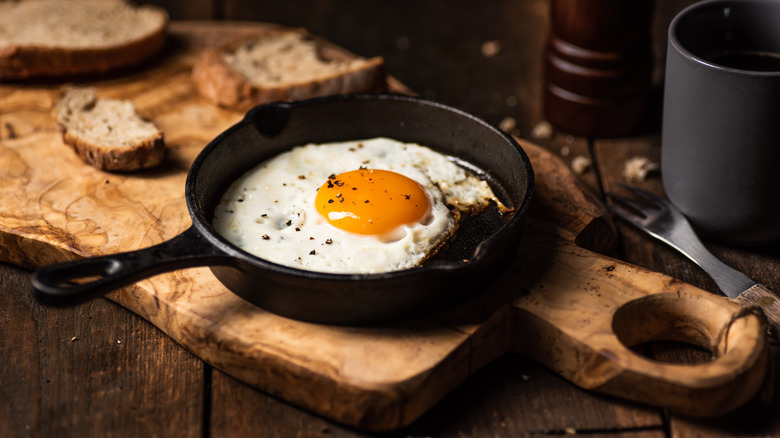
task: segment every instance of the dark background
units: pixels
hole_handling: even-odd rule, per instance
[[[472,112],[497,126],[508,116],[516,121],[515,134],[529,139],[531,128],[544,118],[540,107],[542,70],[540,62],[549,27],[549,0],[482,1],[454,0],[400,0],[388,1],[316,0],[262,1],[157,0],[149,2],[167,8],[173,20],[212,20],[257,21],[305,28],[361,56],[384,56],[389,73],[423,96]],[[691,0],[662,0],[656,2],[653,32],[656,63],[655,81],[659,84],[662,73],[668,23],[677,12],[695,1]],[[488,58],[482,54],[482,44],[495,41],[500,44],[500,52]],[[585,0],[596,4],[600,0]]]

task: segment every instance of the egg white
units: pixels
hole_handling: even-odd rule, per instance
[[[482,209],[492,200],[499,203],[487,183],[468,173],[446,156],[420,145],[400,142],[386,137],[364,140],[299,146],[260,164],[236,180],[226,192],[214,212],[213,226],[220,235],[245,251],[272,262],[306,270],[334,273],[378,273],[404,269],[416,266],[449,237],[457,226],[457,211],[451,211],[450,207],[460,210]],[[331,175],[358,169],[362,167],[394,171],[414,180],[424,187],[431,203],[431,213],[420,223],[405,225],[383,236],[353,234],[333,226],[317,211],[314,201],[317,190]]]

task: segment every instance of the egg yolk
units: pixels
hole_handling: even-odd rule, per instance
[[[317,210],[334,226],[349,232],[368,235],[381,235],[403,225],[419,222],[428,215],[430,208],[430,201],[424,188],[417,182],[396,172],[374,169],[360,169],[331,176],[318,190],[315,200]]]

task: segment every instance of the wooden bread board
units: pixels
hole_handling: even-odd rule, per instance
[[[637,268],[599,254],[615,244],[615,231],[602,208],[563,163],[543,148],[522,141],[537,174],[535,198],[517,255],[506,273],[464,303],[420,319],[383,327],[360,328],[317,325],[282,318],[245,302],[224,288],[205,267],[162,274],[111,294],[109,298],[146,319],[211,365],[253,386],[339,422],[370,430],[390,430],[411,423],[477,369],[510,350],[528,355],[582,387],[698,415],[714,415],[738,406],[758,391],[764,376],[767,354],[762,322],[755,316],[742,313],[738,304],[662,275]],[[88,82],[103,96],[131,99],[142,114],[162,127],[170,152],[162,168],[131,174],[110,174],[88,167],[62,143],[50,114],[61,83],[13,83],[0,85],[0,260],[31,268],[57,262],[138,249],[170,239],[191,225],[184,199],[185,174],[196,155],[215,136],[242,118],[241,114],[217,108],[198,96],[189,78],[192,66],[202,48],[269,27],[263,24],[236,26],[201,23],[172,23],[170,50],[148,68]],[[687,340],[712,349],[718,359],[694,366],[657,363],[634,353],[622,343],[635,344],[655,339]],[[392,91],[405,92],[400,84],[390,83]]]

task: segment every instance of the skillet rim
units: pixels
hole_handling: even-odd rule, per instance
[[[246,112],[243,118],[221,133],[207,144],[196,157],[189,169],[185,183],[185,199],[192,224],[209,243],[228,257],[246,263],[255,268],[267,270],[281,275],[305,278],[314,281],[351,281],[372,282],[424,275],[429,272],[441,274],[456,273],[481,265],[483,260],[502,236],[521,226],[532,199],[535,186],[535,176],[530,160],[523,148],[513,137],[479,117],[460,109],[438,102],[420,97],[395,94],[373,94],[359,93],[321,97],[291,102],[273,102],[259,105]],[[492,234],[477,244],[470,258],[465,262],[437,262],[400,270],[377,273],[331,273],[301,269],[272,262],[251,254],[228,241],[215,230],[203,211],[199,208],[195,190],[197,186],[200,169],[209,158],[231,134],[247,125],[253,125],[253,115],[263,109],[275,107],[293,110],[297,107],[316,105],[326,105],[330,102],[343,101],[398,101],[447,111],[471,120],[499,136],[519,155],[524,167],[525,177],[525,191],[518,206],[511,212],[512,217]],[[476,166],[490,176],[490,169]],[[461,158],[451,154],[454,158]],[[468,163],[472,162],[464,159]]]

